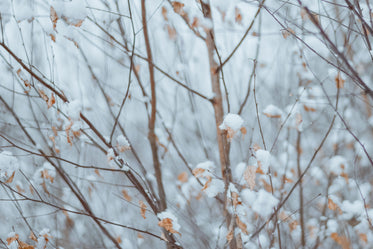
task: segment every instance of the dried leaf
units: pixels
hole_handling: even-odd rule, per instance
[[[267,192],[272,193],[272,189],[271,185],[267,183],[264,179],[260,179],[260,180],[263,184],[264,188]]]
[[[193,21],[191,25],[192,28],[194,28],[198,27],[200,23],[198,18],[196,16],[195,18],[194,16]]]
[[[180,15],[184,15],[185,13],[183,9],[184,5],[183,3],[175,1],[173,1],[172,4],[175,14],[176,13]]]
[[[199,168],[194,168],[192,172],[195,177],[198,177],[205,172],[205,169]]]
[[[158,222],[158,226],[165,228],[168,232],[172,233],[176,233],[180,235],[182,235],[179,232],[173,229],[172,219],[168,218],[166,218],[162,219],[162,220]]]
[[[18,240],[17,243],[18,241],[18,249],[35,249],[35,247],[26,243],[22,241]]]
[[[167,12],[167,10],[163,5],[162,10],[161,12],[163,17],[165,21],[168,21]]]
[[[137,233],[137,238],[141,239],[145,239],[144,238],[141,233]]]
[[[242,24],[242,16],[240,11],[239,8],[236,7],[235,10],[235,21],[240,24]]]
[[[99,175],[97,176],[102,177],[98,169],[95,169],[94,171],[96,175]]]
[[[236,222],[238,226],[244,234],[248,235],[247,226],[245,223],[240,220],[238,216],[236,216]]]
[[[145,212],[146,214],[146,209],[147,207],[142,200],[139,200],[139,204],[141,209],[140,212],[141,212],[141,216],[145,219],[146,219]]]
[[[244,178],[248,185],[251,190],[253,190],[256,184],[255,180],[256,178],[256,174],[257,168],[254,166],[249,165],[245,170],[244,174]]]
[[[15,170],[10,177],[9,177],[5,183],[11,183],[13,181],[15,174]]]
[[[50,195],[50,194],[46,186],[46,184],[44,180],[43,183],[40,184],[45,192],[49,195]]]
[[[207,176],[207,180],[203,188],[202,187],[202,191],[208,188],[210,183],[211,183],[212,179],[212,177],[211,176]]]
[[[120,236],[117,236],[119,237],[115,237],[117,238],[115,239],[118,244],[122,243],[122,240]]]
[[[317,110],[315,108],[306,106],[307,105],[303,105],[305,111],[308,112],[314,112]]]
[[[344,86],[345,80],[343,80],[339,72],[338,71],[337,77],[336,75],[335,80],[337,88],[342,89],[340,88],[344,88]]]
[[[229,244],[230,241],[231,243],[232,238],[233,240],[234,235],[234,231],[233,224],[231,224],[229,228],[228,232],[226,236],[226,238]]]
[[[281,118],[281,115],[271,115],[273,114],[263,112],[264,115],[270,118]]]
[[[242,204],[240,200],[239,202],[239,197],[238,193],[234,192],[231,193],[233,204],[233,206],[236,207],[237,205],[241,205]]]
[[[53,24],[53,29],[57,28],[56,27],[57,22],[58,20],[58,16],[54,8],[51,6],[50,9],[50,18]]]
[[[13,241],[15,241],[19,239],[19,235],[17,234],[16,234],[12,237],[8,237],[6,240],[9,246]]]
[[[55,98],[53,93],[52,93],[50,98],[48,99],[47,103],[48,109],[53,106],[54,103],[55,105]]]
[[[173,40],[175,40],[176,36],[177,32],[176,34],[176,29],[173,27],[169,25],[165,26],[167,27],[168,34],[170,39]]]
[[[364,233],[360,233],[359,236],[360,239],[366,243],[367,243],[367,235]]]
[[[334,203],[332,199],[328,198],[328,208],[331,210],[336,210],[338,207],[339,206],[335,203]]]
[[[16,188],[19,193],[24,193],[25,191],[26,190],[22,189],[17,183]]]
[[[281,31],[282,33],[283,38],[286,39],[288,39],[286,38],[292,34],[294,35],[295,33],[295,31],[290,28],[286,28],[288,29],[285,29]]]
[[[347,184],[349,182],[349,178],[347,173],[343,172],[339,175],[344,178]]]
[[[340,236],[336,233],[332,233],[331,236],[332,239],[338,244],[343,248],[341,249],[349,249],[351,248],[350,243],[350,242],[347,237],[343,236]]]
[[[178,180],[179,181],[184,183],[188,181],[188,173],[184,171],[185,172],[180,173],[177,178]]]
[[[43,169],[45,170],[41,171],[41,178],[45,179],[49,179],[52,184],[54,180],[54,177],[50,176],[47,169]]]
[[[130,202],[132,199],[132,198],[128,193],[127,191],[123,189],[121,192],[122,192],[122,195],[124,199]]]
[[[34,241],[37,242],[38,242],[37,238],[33,232],[31,231],[29,238]]]
[[[290,231],[292,231],[296,229],[298,225],[298,222],[295,220],[293,220],[293,221],[289,223],[289,227]]]

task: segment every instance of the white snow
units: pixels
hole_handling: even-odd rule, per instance
[[[338,155],[333,157],[328,161],[326,169],[329,171],[327,172],[335,173],[333,174],[339,175],[346,170],[346,169],[348,165],[347,160],[342,156]]]
[[[270,152],[269,152],[265,150],[260,149],[255,152],[255,155],[258,162],[258,166],[260,165],[262,170],[266,173],[268,170],[271,160],[271,156]]]
[[[218,194],[224,192],[224,189],[225,185],[223,181],[219,179],[212,179],[212,180],[208,185],[208,186],[204,191],[207,195],[209,197],[214,197]]]
[[[276,106],[271,104],[267,106],[266,107],[263,111],[263,114],[267,115],[265,116],[274,117],[281,117],[283,114],[282,110]]]
[[[230,113],[225,116],[225,117],[222,124],[218,127],[222,130],[226,130],[229,128],[233,130],[234,131],[238,131],[242,126],[244,122],[244,121],[239,115]]]
[[[81,111],[82,111],[82,106],[81,102],[77,99],[72,101],[67,105],[67,110],[66,110],[69,117],[73,120],[79,120]]]
[[[17,171],[19,167],[19,165],[18,161],[16,157],[14,157],[12,153],[8,151],[4,151],[0,153],[0,179],[4,181],[5,181],[10,177],[12,176],[13,172]]]
[[[119,135],[116,140],[118,145],[118,146],[129,147],[130,145],[127,139],[123,135]]]
[[[252,209],[257,213],[262,216],[265,217],[269,216],[273,211],[273,209],[278,203],[279,202],[278,199],[273,196],[273,195],[262,189],[258,191],[257,197],[256,199],[252,205]]]

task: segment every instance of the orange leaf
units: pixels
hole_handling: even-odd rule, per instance
[[[9,246],[13,241],[15,241],[19,239],[19,235],[17,234],[16,234],[12,237],[8,237],[6,240]]]
[[[334,203],[332,199],[329,198],[328,201],[328,208],[331,210],[336,210],[338,207],[338,205]]]
[[[48,109],[53,106],[54,103],[55,105],[55,98],[53,93],[52,93],[50,98],[49,98],[47,102],[48,108]]]
[[[57,28],[56,27],[57,22],[58,20],[58,16],[54,8],[51,6],[50,9],[50,18],[53,24],[53,29]]]
[[[142,200],[139,200],[139,202],[141,210],[141,216],[145,219],[146,219],[145,212],[146,214],[146,209],[147,207]]]
[[[239,8],[236,7],[235,10],[235,21],[240,24],[242,24],[242,16],[240,12]]]
[[[231,242],[231,239],[232,241],[234,235],[234,231],[233,224],[231,224],[229,228],[229,230],[226,236],[227,241],[230,242]]]
[[[195,177],[199,177],[201,174],[205,172],[205,169],[199,168],[194,168],[192,172]]]
[[[188,181],[188,173],[184,171],[185,172],[180,173],[177,178],[178,180],[179,181],[184,183]]]
[[[127,191],[123,189],[122,191],[121,191],[124,198],[126,200],[130,202],[132,199],[132,198],[128,193]],[[140,204],[141,206],[141,203]]]
[[[98,169],[95,169],[94,171],[96,175],[100,176],[101,177],[102,177]]]
[[[349,249],[351,248],[350,243],[350,242],[347,237],[343,236],[340,236],[336,233],[332,233],[331,236],[332,239],[338,244],[343,248],[341,249]]]
[[[307,105],[303,105],[305,111],[308,112],[314,112],[317,110],[315,108],[306,106]]]
[[[165,21],[168,21],[167,13],[167,9],[163,6],[162,8],[162,12],[161,12],[163,17]]]
[[[173,4],[172,5],[175,13],[182,15],[186,14],[185,13],[183,9],[184,5],[185,4],[175,1],[171,3]]]
[[[180,235],[182,235],[179,232],[173,229],[172,219],[168,218],[166,218],[162,219],[162,220],[158,222],[158,226],[165,228],[168,232],[172,233],[176,233]]]
[[[335,80],[337,88],[342,89],[340,88],[344,88],[344,86],[345,80],[343,80],[339,72],[338,71],[337,77],[336,75]]]
[[[41,177],[45,179],[49,179],[52,184],[54,180],[55,179],[51,176],[50,176],[47,169],[43,169],[45,170],[41,171]]]
[[[202,191],[208,188],[210,183],[211,183],[212,179],[212,177],[211,176],[207,176],[207,180],[203,188],[202,187]]]
[[[144,238],[141,233],[137,233],[137,238],[141,239],[145,239]]]
[[[236,216],[236,222],[238,226],[241,230],[243,233],[247,235],[248,233],[247,229],[247,225],[240,220],[238,216]]]
[[[14,171],[11,176],[7,179],[6,183],[11,183],[13,180],[15,175],[15,171]]]

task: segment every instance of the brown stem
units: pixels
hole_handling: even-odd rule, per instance
[[[161,167],[158,156],[157,152],[158,148],[157,148],[155,131],[156,113],[156,88],[155,83],[153,63],[148,63],[149,73],[150,77],[151,91],[151,116],[149,122],[149,129],[148,138],[150,143],[156,179],[157,180],[159,199],[160,203],[159,204],[159,211],[163,211],[167,208],[166,197],[162,181],[162,174]],[[149,62],[153,62],[148,32],[147,22],[146,17],[146,13],[145,0],[141,1],[142,16],[143,30],[146,49],[147,54]]]

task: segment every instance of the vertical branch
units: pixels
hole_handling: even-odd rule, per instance
[[[216,46],[214,38],[214,32],[212,28],[206,29],[207,35],[205,41],[208,52],[208,56],[210,69],[211,84],[214,97],[212,102],[215,116],[215,120],[219,153],[220,162],[221,166],[222,176],[225,183],[225,203],[224,214],[226,218],[226,223],[229,228],[232,224],[233,232],[234,235],[235,224],[234,217],[228,212],[227,207],[228,200],[227,197],[227,193],[229,185],[232,180],[231,170],[229,164],[229,152],[230,146],[227,139],[225,132],[222,132],[219,127],[223,121],[224,115],[223,102],[219,79],[219,67],[217,63],[214,58],[215,50]],[[212,21],[212,17],[210,5],[201,1],[201,5],[204,17]],[[232,238],[229,245],[231,249],[236,248],[236,239]]]
[[[149,130],[148,137],[150,144],[152,152],[153,163],[158,187],[159,201],[159,210],[162,211],[167,208],[166,197],[162,181],[162,174],[161,167],[158,156],[157,151],[156,137],[155,132],[156,110],[156,91],[154,73],[152,54],[150,44],[146,17],[146,13],[145,0],[141,1],[142,18],[144,38],[145,42],[148,59],[148,64],[150,80],[151,88],[151,114],[149,122]]]
[[[302,181],[300,181],[299,186],[299,210],[300,216],[301,236],[301,240],[302,248],[305,248],[306,242],[305,238],[304,221],[304,209],[303,188]],[[297,155],[297,163],[298,177],[301,177],[302,172],[301,171],[300,161],[301,151],[301,132],[299,131],[297,131],[297,139],[296,143]]]

